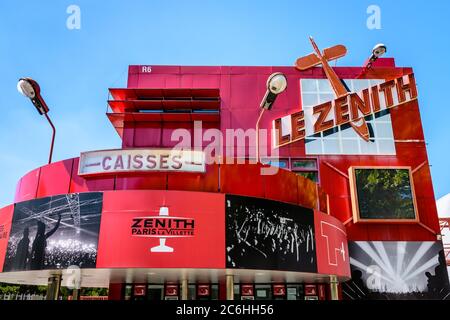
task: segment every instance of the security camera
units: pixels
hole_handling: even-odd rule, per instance
[[[267,90],[263,99],[260,105],[261,108],[268,110],[272,109],[272,104],[275,102],[276,98],[280,93],[284,92],[287,87],[287,80],[284,74],[277,72],[270,75],[267,81]]]

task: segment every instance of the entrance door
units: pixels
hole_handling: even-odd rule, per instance
[[[267,284],[262,285],[258,284],[255,284],[255,299],[258,300],[271,300],[272,298],[272,289],[271,285]]]
[[[164,290],[164,286],[162,285],[148,285],[147,294],[147,300],[154,300],[152,301],[159,300],[163,300]]]
[[[304,289],[303,285],[289,284],[288,284],[286,289],[287,299],[288,300],[304,300]]]

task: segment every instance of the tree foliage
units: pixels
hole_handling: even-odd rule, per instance
[[[415,217],[409,170],[405,169],[355,169],[356,180],[360,217],[364,219],[414,219]]]

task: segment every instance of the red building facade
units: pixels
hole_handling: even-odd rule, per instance
[[[436,287],[434,279],[443,279],[440,231],[412,68],[396,67],[393,59],[378,59],[369,71],[358,67],[333,67],[349,92],[358,94],[361,102],[337,100],[322,67],[300,71],[292,67],[237,67],[129,66],[128,87],[110,89],[108,117],[122,140],[122,149],[81,154],[81,158],[64,160],[31,171],[19,181],[13,205],[1,209],[0,220],[5,235],[0,239],[1,279],[8,282],[40,283],[56,272],[63,270],[70,265],[79,266],[82,286],[109,286],[111,299],[156,299],[161,298],[224,299],[233,296],[237,299],[331,299],[334,285],[339,282],[339,299],[377,299],[385,297],[448,298],[448,280],[442,281],[442,287]],[[260,136],[261,162],[255,161],[255,127],[268,76],[275,72],[283,72],[289,85],[261,120],[258,128],[268,134]],[[370,141],[363,140],[353,128],[352,113],[361,114],[370,131]],[[183,140],[184,150],[197,150],[204,158],[186,162],[183,155],[172,156],[169,151]],[[39,235],[45,236],[45,245],[38,246]],[[271,174],[262,174],[263,169],[276,168]],[[33,273],[44,280],[30,280]],[[40,233],[38,220],[45,224]]]

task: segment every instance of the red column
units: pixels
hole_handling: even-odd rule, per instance
[[[227,292],[226,287],[226,283],[225,279],[223,279],[219,281],[219,300],[226,300],[227,298],[226,294]]]
[[[110,283],[109,286],[108,296],[108,300],[124,300],[124,291],[125,287],[123,283]]]

